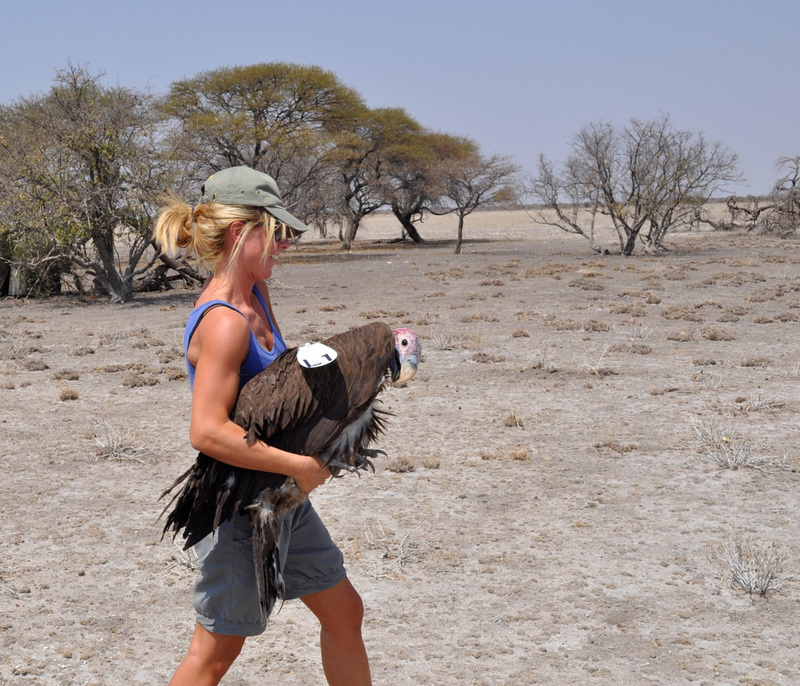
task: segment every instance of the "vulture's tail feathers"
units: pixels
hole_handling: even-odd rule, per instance
[[[165,498],[171,493],[194,472],[194,465],[177,478],[173,484],[162,492],[158,499],[159,501]],[[181,490],[173,495],[160,514],[158,518],[162,517],[173,504],[180,497]],[[162,539],[168,528],[166,525],[162,534]]]
[[[277,545],[277,539],[278,529],[275,503],[271,502],[275,494],[265,491],[259,498],[257,502],[249,507],[253,532],[252,541],[256,580],[262,618],[267,619],[271,613],[278,598],[283,599],[285,588],[280,563],[280,555]]]
[[[172,486],[161,495],[162,499],[180,485],[183,484],[164,509],[161,516],[172,508],[167,516],[162,536],[171,530],[174,538],[183,530],[184,549],[191,547],[218,528],[221,523],[230,519],[240,511],[243,499],[247,497],[247,493],[241,493],[242,479],[237,479],[237,470],[200,452],[194,465],[176,481]]]
[[[217,495],[215,514],[213,522],[213,530],[216,530],[224,520],[225,512],[225,506],[235,486],[236,480],[236,475],[232,473],[228,475],[223,486]]]
[[[266,489],[261,492],[255,502],[248,507],[253,531],[253,554],[256,580],[262,616],[266,620],[271,613],[277,600],[284,600],[285,586],[281,568],[280,553],[277,543],[279,518],[285,513],[303,503],[307,496],[295,483],[293,479],[288,479],[278,490]]]

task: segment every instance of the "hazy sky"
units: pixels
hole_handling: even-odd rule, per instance
[[[2,1],[0,103],[48,90],[55,72],[70,61],[106,75],[106,82],[164,92],[173,81],[219,67],[278,61],[317,65],[333,72],[362,95],[371,107],[400,106],[428,128],[478,139],[485,152],[509,154],[525,169],[534,171],[540,152],[558,162],[566,157],[572,136],[584,125],[602,120],[622,125],[632,117],[651,119],[668,112],[675,127],[702,132],[737,152],[746,183],[730,189],[738,193],[765,193],[777,177],[776,160],[783,155],[800,155],[799,122],[800,4],[799,0],[514,0],[406,0],[391,3],[380,0],[191,0],[70,0]]]

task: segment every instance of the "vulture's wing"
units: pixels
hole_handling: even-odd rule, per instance
[[[332,337],[322,342],[336,351],[338,357],[331,363],[322,367],[306,368],[296,362],[296,349],[288,351],[241,390],[234,415],[234,422],[248,429],[248,443],[258,438],[271,445],[296,453],[308,455],[322,455],[327,462],[334,458],[324,453],[368,411],[387,378],[387,372],[395,355],[395,337],[389,326],[380,322],[375,322]],[[334,457],[342,457],[340,449]],[[279,361],[281,366],[273,370]]]

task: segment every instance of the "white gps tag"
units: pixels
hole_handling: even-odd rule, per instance
[[[324,366],[331,363],[336,359],[337,355],[336,351],[322,343],[306,344],[300,347],[297,352],[297,359],[301,366],[308,368],[314,368]]]

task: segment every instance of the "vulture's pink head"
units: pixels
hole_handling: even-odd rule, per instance
[[[409,329],[405,328],[398,328],[393,330],[395,337],[395,347],[397,355],[398,368],[396,370],[393,364],[392,375],[392,381],[397,384],[402,384],[413,378],[416,373],[419,362],[421,358],[421,344],[415,333]]]

